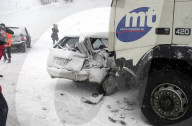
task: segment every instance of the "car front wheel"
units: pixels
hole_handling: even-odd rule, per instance
[[[114,93],[117,87],[116,82],[115,76],[111,75],[110,75],[106,77],[102,85],[103,89],[105,93],[105,95],[110,95]]]

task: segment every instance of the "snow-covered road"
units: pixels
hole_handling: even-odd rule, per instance
[[[0,70],[5,77],[1,81],[4,90],[3,92],[8,102],[10,110],[8,118],[8,126],[75,126],[73,125],[82,126],[119,126],[123,125],[132,126],[142,126],[147,125],[140,117],[140,110],[136,100],[137,90],[125,90],[125,87],[119,88],[118,92],[113,95],[104,97],[99,104],[95,105],[86,104],[81,101],[81,97],[91,96],[89,95],[97,89],[95,85],[84,83],[77,83],[69,80],[61,79],[51,79],[46,70],[46,64],[49,51],[52,46],[52,42],[50,38],[51,31],[50,29],[35,43],[26,53],[13,53],[12,64],[7,64],[2,61],[0,63],[1,65]],[[108,19],[109,15],[109,8],[93,9],[72,15],[58,23],[60,27],[60,37],[69,32],[73,33],[83,29],[86,31],[86,27],[81,27],[84,26],[90,27],[88,19],[92,19],[96,16],[98,21],[105,18]],[[102,28],[107,29],[106,24],[101,24]],[[108,16],[100,14],[104,11]],[[95,19],[91,23],[97,22]]]
[[[85,97],[89,96],[96,90],[97,86],[85,82],[79,83],[63,79],[51,79],[46,70],[47,56],[48,58],[49,51],[52,46],[52,42],[50,38],[51,30],[50,28],[53,23],[57,23],[59,27],[59,37],[62,38],[67,33],[71,33],[80,34],[86,31],[96,23],[100,25],[101,29],[96,26],[90,30],[93,31],[108,30],[109,8],[103,8],[97,9],[95,8],[110,6],[111,0],[74,0],[74,3],[66,4],[62,2],[60,3],[56,3],[44,6],[38,5],[29,7],[29,5],[23,8],[3,12],[5,13],[0,13],[1,21],[10,26],[26,26],[31,34],[32,38],[38,38],[39,40],[33,40],[32,48],[28,49],[26,53],[18,53],[16,52],[12,54],[12,62],[10,65],[0,60],[0,74],[4,74],[4,78],[0,79],[0,83],[3,88],[3,93],[9,105],[9,112],[7,126],[120,126],[124,125],[129,126],[144,126],[148,124],[143,121],[140,116],[140,109],[136,100],[137,90],[126,89],[120,81],[119,84],[119,91],[112,95],[103,97],[100,103],[96,105],[87,104],[81,101],[81,97]],[[99,22],[106,19],[106,23]],[[83,12],[79,11],[90,9]],[[42,34],[47,30],[46,34]],[[30,0],[31,3],[34,0]]]
[[[29,126],[61,126],[65,125],[70,126],[77,125],[90,126],[116,126],[125,124],[133,126],[141,126],[146,125],[140,117],[140,110],[136,101],[136,96],[137,90],[124,90],[124,88],[115,94],[111,96],[105,96],[99,104],[95,105],[86,104],[81,101],[81,97],[91,96],[89,95],[96,90],[96,86],[91,84],[83,83],[77,83],[69,80],[61,79],[51,79],[46,70],[46,64],[49,50],[52,46],[52,42],[50,38],[51,31],[49,29],[39,40],[33,47],[26,57],[22,67],[19,74],[19,78],[17,83],[15,100],[16,106],[16,112],[20,126],[26,126],[26,124]],[[67,18],[58,23],[60,27],[64,29],[68,29],[61,34],[70,32],[70,28],[75,27],[71,31],[73,33],[78,26],[78,30],[85,29],[81,27],[89,18],[93,18],[91,14],[95,15],[100,19],[102,18],[100,12],[105,12],[109,13],[109,8],[105,8],[101,9],[94,9],[78,13]],[[117,120],[116,123],[111,121],[110,122],[110,118]],[[78,20],[74,20],[78,18]]]
[[[16,91],[16,108],[17,116],[21,126],[26,126],[26,124],[29,126],[61,126],[65,125],[70,126],[77,125],[90,126],[120,126],[124,123],[131,126],[142,126],[146,124],[140,119],[140,110],[135,99],[136,90],[121,90],[114,95],[110,96],[103,97],[102,101],[97,105],[92,105],[81,102],[81,97],[88,96],[95,90],[96,86],[91,85],[86,83],[76,83],[69,80],[59,79],[51,79],[48,74],[46,70],[46,65],[47,57],[51,46],[51,41],[46,41],[46,38],[41,38],[33,47],[30,52],[27,56],[21,70],[18,81]],[[110,117],[118,121],[115,123],[111,122],[108,118]]]
[[[7,126],[17,126],[19,125],[16,113],[16,101],[15,103],[16,93],[17,92],[16,89],[17,83],[20,73],[20,71],[22,67],[26,57],[30,52],[31,51],[31,47],[29,50],[28,48],[26,53],[16,52],[14,49],[14,52],[12,54],[12,63],[8,64],[7,63],[7,62],[0,61],[0,70],[2,75],[4,75],[4,77],[0,79],[0,83],[2,86],[5,97],[6,98],[9,105],[9,109],[8,122]],[[32,40],[32,44],[36,43],[37,40]]]
[[[4,23],[9,26],[26,26],[32,37],[32,48],[28,49],[26,53],[22,53],[16,52],[12,53],[12,63],[8,64],[6,62],[0,61],[0,74],[4,75],[4,78],[0,78],[0,83],[3,89],[3,93],[9,105],[9,111],[7,123],[7,126],[125,126],[145,126],[149,125],[143,121],[140,116],[140,109],[136,99],[138,90],[134,89],[126,89],[120,79],[119,82],[119,91],[112,95],[103,97],[100,103],[96,105],[87,104],[81,101],[81,97],[85,97],[90,96],[96,89],[98,86],[83,82],[81,83],[63,79],[51,79],[46,70],[47,57],[48,57],[50,48],[52,48],[52,42],[50,38],[52,24],[57,23],[59,27],[59,37],[62,38],[67,33],[81,34],[86,31],[96,23],[100,25],[101,29],[95,26],[91,31],[97,31],[108,29],[108,23],[99,22],[103,20],[109,21],[109,8],[100,8],[102,7],[110,7],[111,0],[75,0],[71,3],[60,2],[42,6],[38,0],[2,0],[0,6],[0,10],[1,23]],[[81,11],[86,10],[88,11],[81,12]],[[37,38],[39,40],[33,40]]]

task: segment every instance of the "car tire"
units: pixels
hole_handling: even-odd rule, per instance
[[[188,76],[178,71],[170,70],[161,70],[149,74],[143,100],[141,109],[142,113],[148,121],[150,123],[154,125],[168,125],[178,123],[188,118],[192,115],[192,85],[192,79]]]
[[[105,79],[102,84],[102,88],[104,92],[104,94],[108,96],[109,95],[113,94],[116,90],[117,89],[116,78],[114,75],[108,75]]]

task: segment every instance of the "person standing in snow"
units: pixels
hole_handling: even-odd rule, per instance
[[[0,126],[6,126],[6,123],[8,111],[8,106],[6,101],[2,93],[2,89],[0,85]],[[10,34],[14,34],[15,33],[11,30],[5,27],[5,24],[0,24],[0,61],[2,57],[4,52],[4,44],[6,43],[7,39],[6,32]],[[3,75],[0,75],[0,77],[3,77]]]
[[[8,106],[6,101],[2,93],[2,89],[0,85],[0,126],[6,126],[7,115],[8,113]]]
[[[0,25],[0,61],[3,55],[4,50],[4,46],[3,46],[6,42],[6,30],[5,25],[1,24]]]
[[[8,43],[7,42],[7,33],[10,34],[12,34],[13,36],[14,32],[13,31],[6,27],[5,28],[5,24],[1,23],[3,24],[0,24],[0,61],[4,53],[4,44]]]
[[[5,61],[7,60],[6,52],[8,56],[8,64],[9,63],[11,63],[11,43],[12,35],[8,33],[6,33],[7,35],[7,42],[8,43],[4,44],[5,49],[4,52],[4,56],[3,54],[4,58],[4,62]]]
[[[51,37],[53,41],[53,45],[56,43],[54,42],[59,40],[58,33],[59,32],[58,27],[56,24],[54,24],[52,30],[52,32]]]

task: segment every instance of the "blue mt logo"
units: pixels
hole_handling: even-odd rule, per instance
[[[116,35],[119,40],[123,42],[132,42],[137,40],[141,38],[147,34],[152,28],[154,24],[156,21],[156,15],[154,10],[148,7],[141,7],[143,8],[138,8],[130,12],[122,18],[117,27],[116,31]]]

